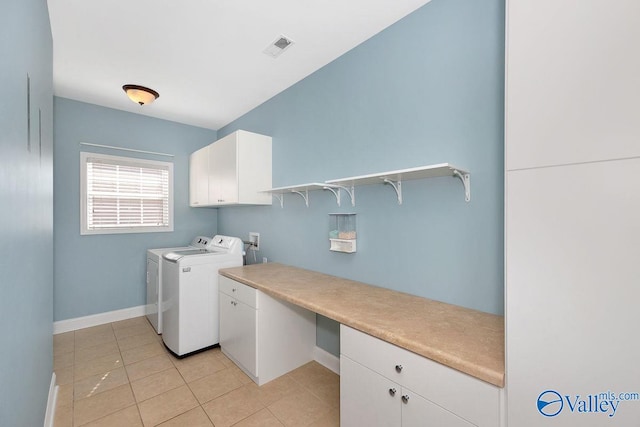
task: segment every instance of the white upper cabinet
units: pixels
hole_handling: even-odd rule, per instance
[[[272,141],[271,137],[239,130],[192,154],[190,170],[190,206],[258,205],[272,205],[272,195],[262,192],[272,187]],[[206,170],[202,167],[206,163]]]
[[[208,205],[209,181],[208,173],[209,169],[209,145],[195,152],[190,155],[189,193],[190,201],[190,206],[194,207]]]
[[[636,0],[594,1],[519,0],[509,2],[507,7],[506,52],[506,166],[507,170],[640,156],[640,142],[637,138],[640,128],[640,58],[638,54],[640,3]]]
[[[231,204],[238,203],[239,199],[239,178],[238,174],[239,170],[239,158],[237,154],[239,145],[235,133],[216,142],[210,146],[209,155],[209,189],[208,196],[210,204]]]

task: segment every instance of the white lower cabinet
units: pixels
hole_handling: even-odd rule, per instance
[[[399,426],[401,418],[401,407],[399,403],[400,392],[400,386],[384,377],[341,354],[340,361],[340,386],[341,406],[340,410],[341,426]],[[391,394],[390,390],[396,390],[395,396]]]
[[[270,296],[258,290],[223,276],[219,276],[220,306],[220,345],[223,352],[258,385],[262,385],[312,360],[316,337],[315,313]]]
[[[257,310],[249,305],[220,291],[220,342],[226,352],[230,354],[253,376],[257,376],[256,340],[257,330],[256,324],[257,318]]]
[[[472,424],[434,404],[416,393],[390,380],[343,355],[340,361],[341,383],[341,426],[390,426],[417,427],[421,426],[448,427],[472,427]]]
[[[451,427],[498,427],[503,424],[500,407],[503,391],[499,388],[346,326],[341,324],[340,418],[342,427],[368,426],[372,427],[395,426],[409,427],[418,426]]]

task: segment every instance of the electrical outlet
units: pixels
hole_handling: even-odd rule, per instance
[[[260,244],[260,234],[257,232],[250,232],[249,235],[249,242],[251,242],[250,250],[257,251],[259,250]]]

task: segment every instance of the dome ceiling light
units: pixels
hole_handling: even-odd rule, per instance
[[[127,84],[122,87],[126,94],[132,101],[137,103],[142,106],[142,105],[149,104],[159,97],[159,93],[149,88],[137,85],[131,84]]]

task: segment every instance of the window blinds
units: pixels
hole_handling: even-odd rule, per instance
[[[170,227],[170,220],[169,167],[161,164],[143,164],[111,158],[88,157],[86,165],[87,230],[96,230],[156,227]]]

